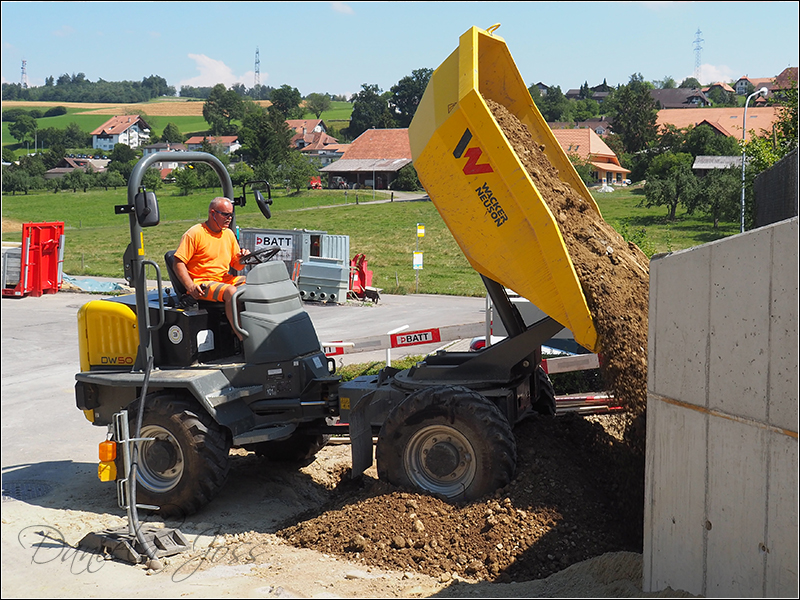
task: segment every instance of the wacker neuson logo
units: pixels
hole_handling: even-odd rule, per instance
[[[466,163],[462,169],[465,175],[474,175],[494,172],[490,163],[479,163],[483,150],[478,146],[468,146],[473,137],[470,131],[466,129],[454,150],[453,154],[456,159],[466,158]],[[485,182],[475,190],[479,199],[485,207],[489,215],[498,227],[507,221],[508,217],[504,211],[500,203],[494,195],[487,182]]]

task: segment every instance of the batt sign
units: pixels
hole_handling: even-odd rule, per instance
[[[431,329],[429,330],[424,330],[394,334],[391,337],[391,345],[393,348],[423,344],[435,343],[440,341],[440,336],[439,329]]]

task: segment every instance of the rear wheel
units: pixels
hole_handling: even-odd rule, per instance
[[[411,395],[391,412],[381,428],[376,453],[378,474],[380,478],[400,487],[406,487],[440,495],[452,500],[474,500],[493,492],[510,482],[516,467],[516,444],[508,421],[495,405],[478,393],[462,387],[436,387],[422,390]]]
[[[140,443],[138,452],[136,486],[136,503],[159,506],[158,514],[165,517],[183,517],[197,512],[214,498],[226,481],[229,471],[230,436],[194,401],[172,395],[160,395],[147,400],[140,433],[140,438],[153,438]],[[137,416],[137,409],[131,409],[130,414],[132,436]]]

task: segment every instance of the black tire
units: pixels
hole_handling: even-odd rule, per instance
[[[442,496],[453,501],[472,501],[494,492],[510,482],[516,469],[516,443],[508,421],[498,408],[483,396],[465,387],[430,387],[414,393],[393,409],[381,428],[376,449],[377,468],[379,478],[399,487],[414,489]]]
[[[254,448],[255,453],[273,462],[296,463],[300,466],[306,466],[314,461],[317,453],[328,443],[330,436],[326,435],[297,432],[285,440],[257,443]]]
[[[152,437],[156,440],[142,442],[139,446],[137,463],[136,494],[136,503],[160,507],[156,514],[165,518],[188,516],[198,511],[210,502],[224,485],[230,469],[229,454],[231,444],[230,435],[217,424],[195,401],[169,394],[147,398],[140,434],[141,438]],[[131,435],[135,435],[135,426],[138,407],[132,407],[129,411]]]
[[[555,392],[551,380],[540,364],[533,375],[534,380],[534,387],[536,396],[531,408],[537,412],[544,415],[552,416],[556,414]]]

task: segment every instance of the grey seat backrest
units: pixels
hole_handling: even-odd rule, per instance
[[[248,362],[258,363],[286,361],[321,350],[321,345],[309,316],[305,311],[297,288],[289,277],[288,271],[283,261],[270,261],[254,266],[247,275],[245,288],[238,299],[244,304],[241,314],[241,326],[250,335],[244,340],[245,352]]]

